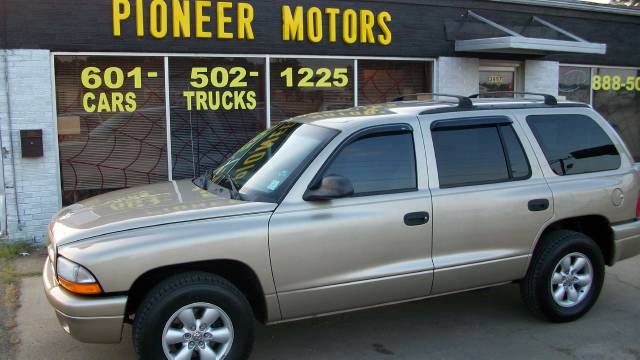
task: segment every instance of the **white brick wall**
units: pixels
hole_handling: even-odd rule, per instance
[[[4,192],[6,196],[7,226],[9,238],[13,240],[22,239],[34,239],[40,242],[45,240],[47,225],[51,217],[59,208],[59,186],[58,161],[56,143],[56,118],[53,112],[50,52],[46,50],[0,50],[0,124],[1,142],[4,155],[2,163],[4,172]],[[40,158],[22,158],[20,134],[20,129],[43,129],[44,156]],[[5,75],[5,66],[8,66],[8,85]],[[12,158],[15,166],[15,185],[13,175]],[[14,185],[17,191],[17,209],[14,194]],[[13,145],[13,154],[11,150],[11,141]]]
[[[524,87],[526,92],[535,92],[548,94],[558,96],[559,80],[559,63],[554,61],[549,61],[527,60],[525,63]]]
[[[474,58],[440,57],[437,62],[437,87],[436,92],[455,95],[469,96],[479,92],[479,59]]]

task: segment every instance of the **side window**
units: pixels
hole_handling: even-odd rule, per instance
[[[505,148],[508,156],[509,164],[512,176],[514,180],[530,178],[531,173],[530,166],[522,145],[511,125],[501,125],[500,129]]]
[[[601,127],[590,117],[583,115],[563,114],[559,115],[532,115],[527,117],[527,121],[533,133],[541,147],[553,171],[558,175],[571,175],[618,169],[621,164],[621,159],[616,147]]]
[[[522,180],[531,177],[530,166],[521,144],[510,124],[485,124],[480,126],[440,128],[432,130],[432,135],[438,170],[440,187],[446,188]]]
[[[378,193],[408,191],[417,189],[417,179],[415,153],[412,133],[408,132],[400,133],[386,133],[369,135],[358,139],[344,147],[324,172],[322,176],[339,175],[347,178],[353,183],[355,195],[365,195]]]

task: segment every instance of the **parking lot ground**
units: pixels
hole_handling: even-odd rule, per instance
[[[552,324],[537,320],[528,313],[520,299],[518,286],[511,285],[333,316],[258,328],[256,345],[252,359],[262,360],[279,359],[554,359],[611,359],[640,360],[640,256],[607,269],[605,285],[598,303],[587,316],[573,323]],[[77,342],[63,332],[45,298],[39,277],[30,277],[22,280],[22,305],[18,313],[18,333],[21,339],[17,352],[17,360],[46,359],[134,359],[130,336],[130,327],[126,326],[123,342],[118,345],[94,345]]]
[[[0,278],[0,302],[0,323],[0,360],[7,360],[9,356],[11,350],[10,343],[10,332],[5,325],[5,324],[9,317],[9,313],[3,303],[5,298],[5,293],[6,284]],[[1,258],[0,261],[0,271],[4,270],[5,263]]]

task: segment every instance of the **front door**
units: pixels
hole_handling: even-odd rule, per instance
[[[335,139],[310,166],[272,216],[269,232],[272,267],[283,318],[288,319],[422,297],[429,295],[432,281],[431,240],[432,227],[427,215],[431,212],[423,143],[417,122],[414,118],[410,124],[384,126],[349,136],[344,134]],[[303,201],[303,195],[309,185],[324,175],[339,175],[347,178],[353,183],[355,194],[349,197],[321,202]]]

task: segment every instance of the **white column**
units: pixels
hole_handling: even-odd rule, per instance
[[[470,96],[479,92],[479,59],[475,58],[447,57],[439,57],[437,63],[437,87],[434,92],[456,95]]]
[[[524,75],[524,84],[525,92],[533,92],[549,94],[554,96],[558,96],[559,82],[559,63],[555,61],[526,60],[525,64]]]
[[[6,195],[7,225],[10,240],[23,239],[43,242],[46,238],[48,221],[59,208],[59,184],[57,146],[56,116],[53,109],[52,64],[49,50],[4,50],[5,61],[0,78],[0,103],[6,106],[0,106],[0,126],[2,150],[5,154],[3,161],[4,179],[4,193]],[[38,158],[23,158],[21,152],[20,129],[43,129],[43,156]]]

